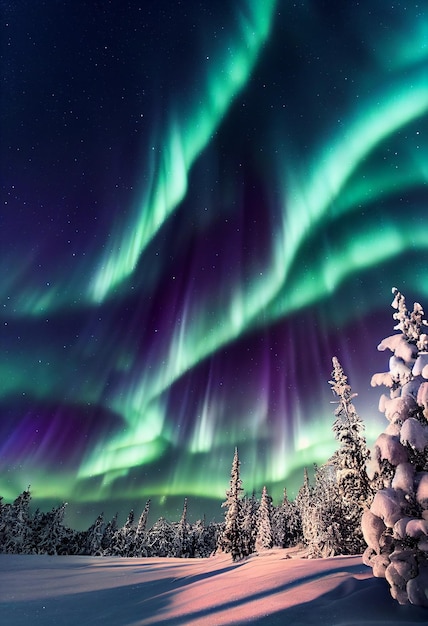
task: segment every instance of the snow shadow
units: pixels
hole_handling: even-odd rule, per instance
[[[403,626],[410,626],[416,624],[428,624],[428,610],[411,605],[401,606],[391,597],[386,580],[375,578],[360,580],[353,577],[339,584],[337,587],[313,600],[284,609],[265,617],[233,622],[234,626],[240,626],[244,624],[279,626],[286,624],[297,626],[388,626],[392,624]]]
[[[147,612],[155,616],[149,624],[168,624],[168,626],[186,626],[190,624],[208,624],[224,623],[223,618],[219,618],[220,622],[216,622],[216,615],[233,610],[234,614],[241,608],[246,613],[245,607],[250,603],[254,603],[258,601],[266,601],[266,615],[258,622],[256,618],[246,619],[241,624],[253,623],[268,624],[295,624],[291,617],[291,621],[283,621],[283,614],[288,612],[279,611],[278,616],[279,621],[274,622],[277,618],[275,614],[269,612],[269,598],[307,584],[313,584],[327,576],[343,573],[343,567],[336,567],[324,573],[316,573],[299,578],[294,581],[288,582],[257,593],[253,593],[237,599],[225,602],[218,602],[198,611],[188,611],[184,614],[175,616],[170,614],[169,609],[174,603],[175,596],[183,590],[178,588],[165,593],[156,598],[151,598],[144,602]],[[361,564],[357,564],[346,569],[348,573],[361,573]],[[305,615],[313,603],[307,603],[308,607],[303,610],[304,618],[301,625],[309,624]],[[235,564],[233,567],[211,572],[212,577],[230,569],[234,569],[239,564]],[[196,577],[185,578],[186,583],[191,581],[196,582]],[[240,624],[239,620],[231,618],[230,624]],[[333,622],[326,622],[329,626],[333,626]],[[324,622],[314,621],[313,624],[319,624]],[[206,574],[201,577],[206,579]],[[337,593],[336,589],[333,594]]]
[[[108,588],[77,592],[71,588],[50,596],[48,589],[45,597],[30,600],[26,599],[13,599],[3,600],[0,589],[0,623],[10,626],[68,626],[87,626],[101,624],[106,625],[129,626],[141,623],[158,623],[157,614],[169,605],[169,599],[180,593],[183,588],[209,578],[220,575],[237,568],[240,564],[235,564],[219,569],[177,578],[161,576],[146,580],[129,584],[133,575],[139,572],[159,574],[159,567],[147,565],[140,565],[130,568],[128,562],[125,567],[119,563],[107,565],[100,564],[101,569],[105,568],[109,570],[121,567],[128,583]],[[67,570],[85,570],[86,564],[79,564],[71,561]],[[31,581],[25,573],[21,583],[31,587]],[[170,564],[167,569],[182,569],[182,565]],[[98,564],[94,565],[92,560],[92,570],[98,569]],[[174,623],[169,620],[161,623]]]

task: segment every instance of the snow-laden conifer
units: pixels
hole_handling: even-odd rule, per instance
[[[208,557],[214,553],[216,549],[220,524],[214,523],[206,524],[205,517],[196,521],[190,528],[190,539],[192,556],[201,558]]]
[[[240,521],[241,517],[241,495],[243,491],[240,475],[240,462],[237,449],[236,447],[232,464],[230,480],[230,487],[226,492],[227,500],[221,505],[226,508],[224,531],[220,539],[220,547],[223,551],[231,554],[234,561],[241,559],[245,554],[245,550],[243,544]]]
[[[310,523],[306,523],[305,529],[308,546],[308,556],[312,558],[322,558],[331,557],[339,554],[352,553],[346,546],[347,522],[344,509],[344,501],[340,493],[334,466],[327,464],[315,469],[315,486],[312,488],[308,516]]]
[[[173,554],[177,557],[186,557],[190,556],[189,531],[189,525],[187,519],[187,497],[184,501],[183,509],[180,521],[175,526],[175,535],[172,547]]]
[[[124,526],[116,529],[111,538],[110,545],[104,552],[105,555],[128,557],[129,556],[133,556],[133,551],[135,540],[135,533],[136,529],[134,523],[134,512],[132,509],[128,515]]]
[[[397,323],[394,329],[399,332],[383,340],[377,348],[382,351],[387,349],[392,352],[388,371],[372,376],[372,386],[385,385],[389,390],[389,395],[382,394],[378,408],[385,414],[388,424],[374,444],[368,466],[369,477],[378,489],[369,510],[364,512],[362,520],[363,535],[368,545],[363,557],[364,562],[372,567],[375,576],[386,578],[391,588],[391,594],[401,604],[411,603],[428,607],[428,461],[428,417],[426,404],[428,387],[428,343],[423,309],[419,303],[415,303],[412,311],[408,311],[404,296],[394,287],[393,316]]]
[[[74,554],[77,548],[75,541],[76,532],[64,526],[64,516],[67,503],[63,504],[53,508],[50,512],[42,514],[36,521],[34,532],[35,551],[40,554],[57,555]]]
[[[95,521],[84,534],[83,542],[83,546],[80,553],[94,556],[98,556],[102,555],[102,541],[104,534],[105,526],[103,513],[101,513],[96,519]]]
[[[102,554],[106,556],[111,554],[111,546],[113,538],[116,532],[118,527],[117,522],[118,516],[117,512],[113,517],[107,524],[105,527],[101,543]]]
[[[149,530],[147,539],[149,556],[165,557],[170,556],[174,556],[173,551],[173,546],[175,535],[172,525],[163,517],[161,516]]]
[[[135,543],[133,552],[135,556],[143,557],[148,556],[147,551],[147,530],[148,518],[150,509],[151,501],[152,500],[148,499],[142,512],[139,519],[135,533]]]
[[[306,467],[304,469],[304,478],[303,483],[297,494],[295,502],[300,516],[302,532],[302,543],[307,546],[310,545],[314,536],[315,532],[313,520],[313,489],[310,484],[308,471]]]
[[[12,504],[7,504],[2,506],[0,512],[0,552],[19,554],[24,554],[31,551],[32,539],[31,515],[29,509],[31,499],[30,486],[28,489],[23,491],[14,501]]]
[[[244,497],[241,502],[241,512],[240,516],[241,520],[240,526],[241,528],[243,556],[248,556],[254,552],[257,533],[257,513],[259,506],[258,502],[253,491],[251,498]]]
[[[282,502],[278,505],[273,507],[272,514],[272,529],[273,545],[279,547],[284,548],[293,547],[302,541],[302,530],[300,514],[296,502],[289,500],[286,488],[284,488]]]
[[[266,486],[264,486],[262,492],[260,504],[257,513],[257,533],[255,543],[255,551],[260,552],[271,548],[273,544],[271,516],[271,499],[267,491]]]
[[[335,466],[337,472],[336,476],[341,496],[351,504],[358,504],[362,507],[370,501],[371,495],[368,478],[366,472],[366,465],[369,453],[364,432],[365,428],[362,420],[358,414],[352,401],[357,394],[353,393],[342,367],[337,358],[333,356],[333,366],[332,379],[330,383],[333,392],[338,398],[335,413],[336,419],[333,425],[333,431],[340,446],[331,458],[329,462]]]
[[[361,519],[364,508],[370,504],[372,497],[372,492],[366,470],[369,453],[364,432],[364,424],[357,412],[352,400],[357,394],[353,393],[342,367],[337,358],[333,357],[333,366],[332,379],[330,383],[333,392],[337,397],[337,406],[335,410],[335,421],[333,425],[333,430],[336,439],[339,443],[339,447],[327,463],[335,468],[335,474],[330,478],[337,483],[338,499],[337,509],[341,511],[342,519],[335,522],[339,524],[342,543],[341,554],[360,554],[365,548],[365,544],[361,530]],[[331,483],[328,487],[328,492],[332,498],[335,486]]]

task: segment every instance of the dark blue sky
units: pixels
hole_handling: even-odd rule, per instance
[[[11,500],[31,482],[34,498],[46,503],[69,500],[74,518],[141,506],[151,496],[156,510],[178,518],[186,495],[195,518],[205,512],[221,517],[220,503],[227,487],[234,446],[239,446],[245,489],[260,491],[264,483],[278,500],[285,485],[293,496],[305,465],[324,462],[332,452],[331,357],[336,354],[349,375],[370,441],[383,426],[376,402],[381,391],[369,389],[372,373],[387,367],[387,355],[377,353],[376,346],[392,330],[391,289],[395,284],[409,298],[427,302],[428,75],[426,71],[428,18],[426,3],[239,1],[221,2],[2,2],[1,39],[0,145],[1,209],[0,494]]]

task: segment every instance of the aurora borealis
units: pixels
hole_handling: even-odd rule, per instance
[[[358,396],[356,407],[366,423],[369,442],[381,430],[382,416],[377,410],[378,390],[370,390],[371,374],[387,367],[385,354],[375,352],[380,339],[392,332],[391,287],[396,285],[412,303],[415,298],[428,308],[428,133],[428,4],[420,3],[254,0],[218,2],[85,2],[1,2],[1,208],[0,494],[10,500],[31,483],[34,499],[55,503],[67,499],[76,517],[140,507],[149,496],[157,512],[176,517],[186,495],[192,515],[220,515],[235,445],[239,447],[243,485],[249,491],[266,486],[277,499],[286,485],[292,496],[305,465],[324,462],[334,449],[332,395],[328,384],[333,354],[339,358]]]

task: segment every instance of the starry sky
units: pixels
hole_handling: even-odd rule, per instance
[[[235,445],[239,450],[244,489],[260,493],[264,483],[277,501],[285,485],[294,497],[305,465],[324,462],[336,447],[332,433],[331,357],[337,355],[358,395],[355,404],[366,425],[369,443],[384,426],[377,406],[380,390],[370,390],[371,374],[387,369],[387,355],[376,352],[377,343],[392,331],[391,287],[398,286],[411,304],[415,299],[428,306],[428,128],[428,2],[308,0],[137,1],[1,0],[0,178],[1,182],[0,244],[0,493],[9,501],[30,484],[34,499],[43,506],[68,501],[74,526],[89,524],[99,512],[141,510],[150,496],[156,513],[179,519],[184,496],[189,497],[189,515],[220,518]]]

